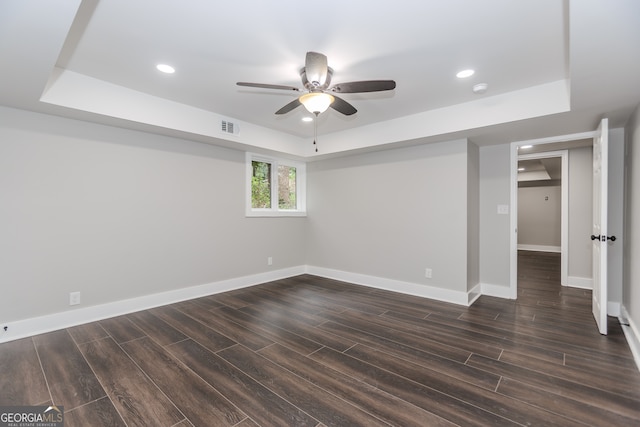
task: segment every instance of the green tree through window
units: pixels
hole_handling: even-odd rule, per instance
[[[291,166],[279,165],[278,168],[278,205],[279,209],[297,209],[297,205],[296,196],[297,192],[296,187],[296,168]]]
[[[252,161],[252,167],[253,171],[251,188],[252,192],[252,208],[262,209],[263,208],[271,208],[271,164],[267,162],[256,161]]]

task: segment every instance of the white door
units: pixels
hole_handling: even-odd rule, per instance
[[[593,153],[593,227],[591,236],[593,248],[593,277],[592,310],[600,333],[606,335],[607,331],[607,251],[608,247],[607,230],[607,215],[608,197],[607,193],[608,179],[608,118],[601,121],[594,138]]]

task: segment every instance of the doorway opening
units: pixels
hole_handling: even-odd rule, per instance
[[[518,231],[519,226],[518,219],[519,215],[518,208],[518,161],[523,160],[539,160],[552,157],[561,158],[561,178],[559,183],[561,198],[561,224],[559,252],[560,264],[560,283],[565,286],[569,285],[574,286],[569,279],[569,218],[568,214],[569,182],[568,150],[574,148],[592,146],[595,132],[585,132],[576,134],[533,140],[513,142],[511,146],[511,204],[510,209],[511,213],[510,222],[511,229],[510,250],[511,257],[510,262],[510,297],[514,299],[518,297]],[[543,246],[552,246],[557,254],[557,245],[539,245]],[[589,287],[586,285],[578,287]]]
[[[517,221],[518,253],[525,251],[555,253],[559,254],[559,283],[563,286],[568,286],[568,260],[569,256],[568,233],[569,178],[568,169],[568,150],[561,150],[522,154],[518,155],[518,202]],[[521,147],[520,151],[529,150]]]

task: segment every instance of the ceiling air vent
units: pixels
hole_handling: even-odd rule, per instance
[[[239,132],[239,126],[236,124],[232,122],[224,120],[222,120],[221,123],[221,129],[223,133],[234,134],[238,134]]]

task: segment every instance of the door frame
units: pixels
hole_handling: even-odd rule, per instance
[[[517,248],[518,204],[518,188],[517,173],[519,153],[519,147],[526,145],[538,145],[565,142],[582,139],[595,138],[596,131],[585,132],[558,136],[528,140],[515,141],[510,144],[510,213],[510,263],[509,298],[513,299],[517,299]],[[568,172],[568,167],[565,168],[563,163],[563,181],[565,169]]]

